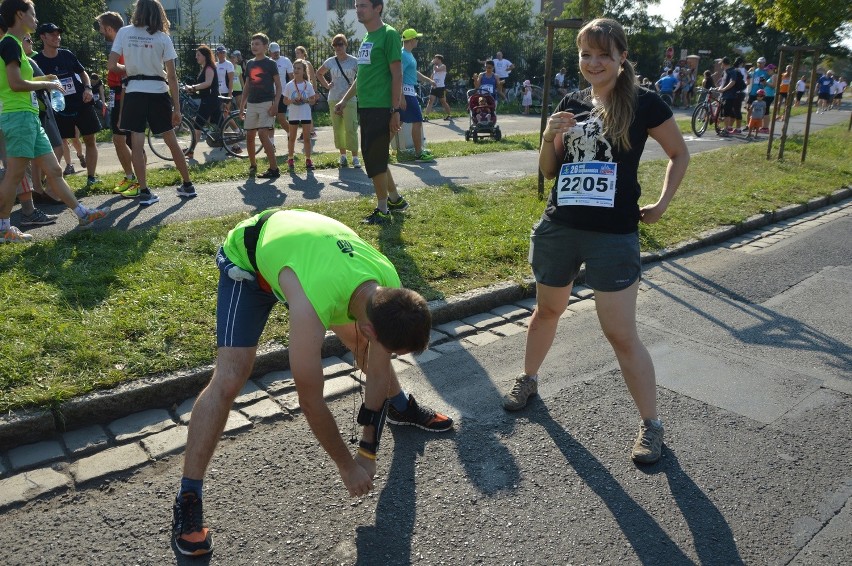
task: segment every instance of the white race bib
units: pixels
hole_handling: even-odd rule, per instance
[[[560,171],[557,187],[557,206],[592,206],[610,208],[614,207],[617,163],[592,161],[586,162],[563,164]]]
[[[367,65],[371,64],[371,52],[374,44],[371,42],[365,42],[361,44],[358,53],[358,57],[357,57],[359,65]]]
[[[73,78],[70,77],[66,78],[61,78],[60,81],[65,92],[65,95],[72,95],[76,93],[76,89],[74,83]]]
[[[37,96],[35,91],[31,91],[30,93],[31,97],[31,103],[34,108],[38,108],[39,106]]]
[[[108,99],[107,104],[109,109],[111,110],[114,108],[115,104],[115,91],[111,90],[109,90]]]
[[[405,84],[403,86],[403,94],[407,96],[416,96],[416,91],[414,86]]]
[[[490,94],[494,94],[494,85],[490,84],[481,84],[480,89],[484,90]]]

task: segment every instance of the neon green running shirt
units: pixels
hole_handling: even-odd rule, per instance
[[[20,65],[20,73],[23,80],[29,81],[33,80],[33,69],[25,53],[20,39],[11,34],[6,34],[0,41],[0,51],[3,55],[2,68],[0,72],[0,99],[4,113],[23,111],[31,112],[37,115],[39,111],[35,91],[14,91],[9,87],[6,64],[12,61],[6,59],[13,52],[20,53],[18,60]],[[17,43],[17,50],[14,48]]]
[[[376,281],[379,286],[397,288],[401,286],[399,276],[389,259],[361,238],[350,228],[335,220],[310,211],[294,209],[275,212],[262,227],[256,250],[256,259],[259,271],[280,301],[286,301],[278,280],[281,270],[288,267],[297,275],[303,289],[324,327],[347,324],[355,320],[348,312],[349,301],[356,288],[366,281]],[[232,262],[245,270],[253,272],[244,244],[244,229],[258,222],[260,214],[242,222],[230,231],[223,246],[225,253]]]
[[[392,26],[386,25],[372,32],[366,34],[359,48],[358,54],[357,95],[359,108],[392,108],[393,104],[391,95],[392,77],[389,66],[392,62],[401,60],[402,43],[399,33]]]

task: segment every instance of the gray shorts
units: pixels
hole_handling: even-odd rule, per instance
[[[596,291],[615,292],[628,288],[641,277],[641,264],[638,232],[626,234],[613,234],[574,229],[543,219],[533,227],[530,239],[529,261],[537,282],[551,287],[564,287],[572,283],[578,275],[582,264],[586,264],[586,284]]]

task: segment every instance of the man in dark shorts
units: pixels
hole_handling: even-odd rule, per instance
[[[177,56],[172,40],[168,34],[169,24],[165,11],[158,0],[137,0],[132,20],[136,25],[122,27],[116,34],[109,58],[108,67],[110,71],[127,74],[118,126],[121,130],[131,131],[132,147],[143,148],[146,129],[162,137],[169,149],[183,182],[177,189],[178,197],[190,199],[196,196],[195,188],[190,179],[186,159],[178,143],[174,129],[181,121],[178,85],[175,64]],[[159,197],[148,189],[144,151],[133,151],[132,161],[138,184],[121,193],[122,198],[137,198],[140,206],[149,206],[159,201]],[[124,65],[119,63],[121,56],[125,61]]]
[[[63,140],[69,140],[77,137],[76,128],[82,137],[85,144],[85,159],[87,171],[87,187],[91,188],[100,183],[96,176],[98,156],[95,134],[102,128],[96,113],[90,77],[83,66],[71,51],[60,48],[62,29],[51,22],[39,25],[38,34],[43,44],[43,50],[33,57],[44,73],[56,75],[61,83],[65,92],[65,109],[61,112],[57,112],[55,117]]]
[[[723,85],[720,90],[723,107],[722,112],[725,119],[726,128],[719,132],[720,137],[725,137],[733,133],[741,133],[742,111],[742,99],[741,94],[745,86],[745,81],[739,69],[740,58],[736,60],[736,65],[731,67],[729,58],[725,57],[721,60],[724,73]],[[736,121],[736,129],[733,128]]]
[[[289,336],[289,362],[301,410],[319,443],[334,462],[349,496],[360,497],[372,490],[380,439],[385,419],[389,424],[413,426],[435,433],[450,431],[453,420],[419,403],[402,389],[391,362],[392,355],[420,351],[428,347],[432,317],[425,300],[416,292],[402,288],[399,276],[391,261],[341,222],[307,210],[280,210],[261,213],[239,223],[228,235],[215,257],[219,272],[217,300],[217,358],[212,380],[195,401],[190,419],[180,489],[174,504],[173,542],[181,554],[199,556],[212,551],[212,537],[203,520],[203,480],[234,401],[251,374],[261,334],[273,308],[279,301],[288,307],[291,332]],[[357,454],[353,456],[325,402],[321,352],[326,331],[331,329],[352,353],[365,374],[364,400],[356,421],[364,426]]]
[[[377,207],[361,222],[369,224],[384,224],[392,221],[391,212],[402,212],[408,208],[408,202],[399,194],[388,165],[390,137],[400,131],[400,108],[402,104],[402,45],[399,32],[382,21],[384,0],[357,0],[355,6],[357,19],[368,30],[358,52],[358,73],[357,78],[342,99],[335,106],[335,112],[341,116],[349,98],[357,96],[361,137],[361,147],[366,173],[371,178],[377,198]]]
[[[109,91],[106,102],[110,117],[109,121],[113,136],[112,140],[120,163],[124,172],[124,178],[113,190],[114,194],[119,194],[133,187],[137,182],[133,171],[131,150],[128,144],[131,138],[129,131],[118,129],[118,122],[120,114],[123,88],[121,83],[123,75],[109,70],[107,77],[107,84]],[[106,12],[99,15],[95,21],[100,33],[109,43],[113,43],[117,32],[124,24],[122,17],[116,12]],[[119,57],[118,64],[124,64],[124,57]],[[144,152],[143,147],[139,150]]]
[[[271,42],[268,49],[270,58],[276,63],[279,73],[279,75],[282,86],[291,80],[293,76],[293,65],[291,60],[287,57],[282,55],[280,45],[276,42]],[[289,132],[289,124],[287,120],[287,107],[282,97],[279,101],[277,119],[279,125],[285,132]]]

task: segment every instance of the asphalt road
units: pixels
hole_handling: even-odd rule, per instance
[[[375,493],[362,499],[348,499],[334,467],[301,418],[256,425],[251,432],[222,440],[205,485],[206,519],[214,530],[215,553],[203,561],[187,561],[170,549],[171,506],[180,476],[181,455],[169,457],[88,489],[73,490],[0,515],[0,562],[7,564],[167,564],[171,563],[408,565],[413,564],[846,564],[852,535],[852,362],[848,315],[852,303],[852,208],[837,218],[806,230],[788,230],[765,240],[766,248],[713,247],[647,268],[638,307],[640,331],[655,360],[667,447],[659,464],[639,469],[628,460],[638,417],[592,309],[579,307],[564,319],[541,375],[540,397],[519,413],[504,413],[498,400],[522,366],[523,332],[477,346],[468,343],[400,374],[405,387],[423,402],[449,412],[457,421],[456,431],[443,435],[390,427],[382,441]],[[351,395],[330,403],[341,430],[348,437],[358,400]]]

